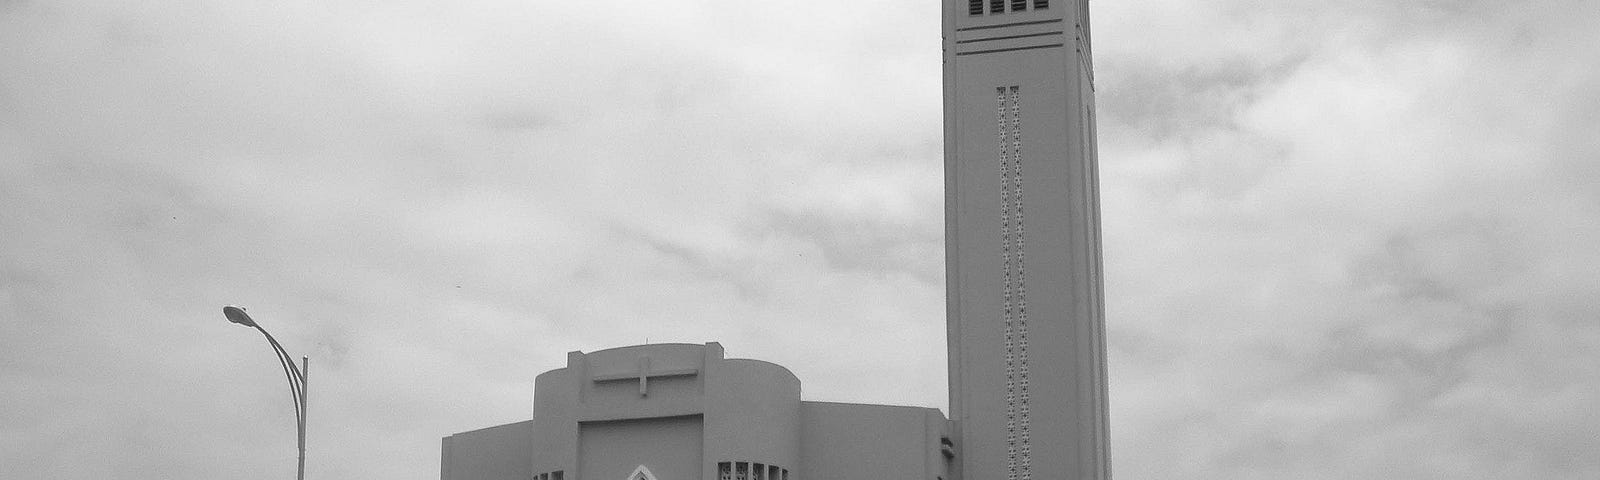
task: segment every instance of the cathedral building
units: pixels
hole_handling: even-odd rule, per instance
[[[804,401],[800,380],[782,366],[758,360],[725,358],[720,344],[648,344],[569,354],[567,365],[536,377],[532,420],[450,435],[443,440],[442,480],[1103,480],[1109,478],[1105,347],[1093,82],[1087,0],[943,0],[946,268],[950,417],[933,408]]]
[[[569,355],[566,367],[541,374],[535,379],[533,419],[454,435],[444,438],[443,480],[575,480],[593,478],[616,480],[797,480],[803,477],[920,480],[946,478],[946,466],[954,453],[945,416],[935,408],[802,401],[800,380],[782,366],[758,360],[725,358],[720,344],[647,344]]]

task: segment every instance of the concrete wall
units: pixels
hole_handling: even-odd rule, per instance
[[[719,344],[658,344],[623,347],[590,352],[569,352],[567,367],[550,371],[538,376],[535,381],[534,416],[536,433],[531,454],[534,472],[564,471],[564,480],[575,480],[584,476],[580,463],[580,430],[584,424],[622,420],[696,416],[704,414],[703,394],[705,387],[707,364],[721,362],[723,353]],[[637,377],[642,368],[646,372],[645,394],[641,394]],[[648,376],[657,372],[695,372],[673,376]]]
[[[786,369],[773,363],[743,359],[730,359],[710,365],[706,398],[708,456],[706,460],[707,480],[714,480],[716,462],[748,462],[779,466],[791,470],[791,476],[802,474],[799,470],[801,419],[800,381]]]
[[[629,480],[628,476],[638,465],[645,465],[658,480],[695,480],[702,477],[703,439],[702,419],[698,416],[677,417],[625,420],[602,422],[585,422],[580,428],[580,480]]]
[[[581,414],[580,389],[576,386],[582,381],[583,369],[570,367],[548,371],[536,377],[534,393],[534,436],[529,454],[534,472],[538,473],[560,471],[564,472],[563,480],[575,480],[578,456],[579,420]]]
[[[528,453],[532,447],[533,421],[525,421],[451,435],[443,439],[441,474],[442,480],[529,480],[532,474]]]
[[[940,439],[947,434],[945,416],[935,408],[818,402],[802,402],[802,470],[805,475],[804,480],[938,480],[946,478],[947,460],[940,452]]]
[[[720,344],[651,344],[569,354],[568,367],[544,373],[536,379],[532,468],[534,472],[563,471],[565,480],[620,480],[637,465],[644,465],[662,480],[669,474],[681,480],[715,480],[717,462],[754,462],[790,469],[792,476],[799,460],[800,382],[789,370],[768,362],[744,359],[725,359]],[[655,466],[658,447],[632,452],[606,446],[634,435],[652,439],[660,434],[662,419],[695,418],[695,469]],[[592,475],[587,469],[596,467],[597,454],[605,456],[607,462],[633,463],[614,479],[609,471]],[[674,458],[687,452],[674,450]]]

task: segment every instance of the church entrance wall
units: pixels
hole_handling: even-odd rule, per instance
[[[582,422],[579,427],[579,478],[573,480],[633,480],[630,476],[642,465],[658,480],[702,480],[703,434],[703,418],[699,415],[688,416],[589,422]]]

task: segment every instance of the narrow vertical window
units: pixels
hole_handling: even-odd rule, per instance
[[[1028,322],[1026,294],[1024,199],[1023,152],[1019,86],[997,87],[996,100],[998,159],[1000,173],[1002,290],[1002,311],[1005,387],[1006,480],[1031,480],[1031,431],[1028,352]]]
[[[1011,272],[1013,249],[1012,240],[1012,185],[1010,135],[1006,87],[997,87],[996,98],[996,128],[997,152],[1000,176],[1002,284],[1002,314],[1005,381],[1004,385],[1006,446],[1006,480],[1017,480],[1016,461],[1015,331],[1012,307],[1012,283]]]
[[[718,480],[733,480],[732,469],[732,464],[729,462],[718,462]]]
[[[1011,109],[1014,186],[1016,252],[1015,256],[1016,286],[1016,315],[1018,343],[1017,347],[1018,365],[1019,480],[1032,480],[1031,469],[1031,427],[1029,366],[1028,315],[1026,292],[1024,203],[1023,198],[1023,152],[1019,87],[1013,85],[1009,90],[1009,101]]]

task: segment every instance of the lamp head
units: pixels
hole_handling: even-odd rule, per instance
[[[243,307],[232,305],[228,305],[223,308],[223,313],[230,322],[249,327],[258,327],[255,322],[245,311]]]

